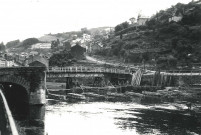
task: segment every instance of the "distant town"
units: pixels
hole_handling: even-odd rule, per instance
[[[106,46],[103,41],[105,41],[112,37],[114,37],[114,33],[115,31],[114,27],[103,27],[101,28],[96,28],[89,30],[86,28],[82,28],[80,32],[72,32],[54,34],[50,34],[44,35],[44,36],[37,39],[35,38],[26,39],[26,40],[31,43],[28,43],[28,47],[24,48],[26,45],[23,44],[24,41],[20,42],[19,40],[16,40],[8,42],[5,50],[1,51],[0,63],[0,67],[26,66],[27,66],[34,61],[41,61],[45,62],[45,65],[49,65],[48,61],[53,54],[59,53],[63,51],[64,50],[70,51],[73,56],[74,57],[78,59],[83,58],[84,53],[87,53],[92,54],[101,49],[110,47],[111,46]],[[137,20],[133,17],[129,19],[130,22],[129,27],[138,26],[143,26],[148,19],[149,21],[149,17],[147,17],[139,15],[137,19]],[[77,51],[80,50],[80,47],[82,51],[78,52]],[[37,40],[32,42],[31,44],[32,40]]]

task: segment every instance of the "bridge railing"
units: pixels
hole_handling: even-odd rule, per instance
[[[49,67],[48,73],[49,72],[90,72],[88,73],[92,72],[95,73],[93,72],[98,73],[116,73],[129,74],[131,73],[130,69],[121,70],[116,68],[111,68],[95,67],[87,67],[81,66],[77,67],[73,66],[71,67]]]
[[[5,125],[5,129],[6,128],[2,134],[5,134],[18,135],[18,131],[16,126],[15,123],[14,119],[13,118],[7,102],[5,97],[1,89],[0,90],[0,102],[2,102],[2,107],[3,105],[5,115],[5,119],[7,119],[6,123],[7,122],[7,124]],[[1,135],[1,130],[0,133]],[[2,124],[1,126],[3,126]]]
[[[161,72],[172,73],[201,73],[201,70],[161,70]]]

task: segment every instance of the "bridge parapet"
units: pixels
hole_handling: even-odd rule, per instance
[[[174,76],[200,76],[201,74],[201,70],[161,70],[160,73],[165,75]]]
[[[75,66],[71,66],[73,67],[50,67],[48,71],[50,73],[57,73],[55,72],[60,73],[60,72],[71,73],[108,73],[123,74],[131,74],[131,71],[128,69],[123,70],[115,68],[111,68],[95,67],[85,67],[81,66],[77,67]]]

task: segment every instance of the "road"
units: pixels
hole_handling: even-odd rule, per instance
[[[138,70],[139,68],[143,69],[142,68],[138,66],[134,66],[129,64],[128,65],[124,64],[123,65],[120,63],[112,63],[99,60],[89,56],[86,56],[86,58],[87,60],[95,62],[99,64],[105,64],[117,67],[129,68],[134,70]],[[147,70],[143,73],[148,75],[152,75],[156,72],[155,71]]]
[[[114,66],[118,66],[120,64],[108,63],[110,62],[101,61],[89,56],[86,56],[86,58],[87,60],[95,62],[99,64],[105,64]]]

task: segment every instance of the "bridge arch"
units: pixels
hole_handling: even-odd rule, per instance
[[[21,118],[27,114],[28,114],[29,96],[30,92],[29,92],[30,87],[28,81],[26,81],[23,77],[19,76],[7,75],[1,75],[0,78],[0,83],[2,88],[1,88],[5,96],[9,106],[13,114],[14,113],[19,118]]]
[[[30,83],[22,77],[18,76],[10,75],[2,75],[4,76],[0,76],[0,83],[11,83],[19,85],[25,88],[28,95],[29,93],[30,87]]]

